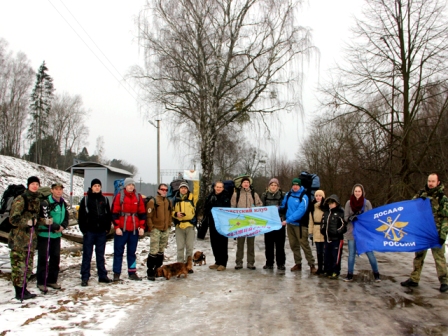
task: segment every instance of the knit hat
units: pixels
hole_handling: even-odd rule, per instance
[[[268,186],[269,185],[273,184],[271,183],[277,183],[275,184],[279,185],[279,183],[278,179],[274,178],[272,178],[269,182]]]
[[[323,190],[317,190],[314,195],[317,196],[319,195],[323,197],[324,198],[325,198],[325,194]]]
[[[179,186],[179,190],[181,187],[186,187],[189,191],[189,186],[187,182],[181,182]]]
[[[28,188],[30,184],[36,182],[39,184],[40,187],[40,182],[39,178],[35,176],[32,176],[28,178],[27,182],[27,186]]]
[[[124,181],[124,187],[125,189],[128,185],[133,184],[135,187],[135,180],[134,182],[133,178],[126,178]]]
[[[55,182],[57,183],[53,183],[51,186],[51,189],[53,189],[57,187],[59,187],[63,189],[64,187],[62,183],[58,182]]]
[[[249,181],[247,182],[251,183],[251,181],[249,177],[243,177],[241,180],[241,184],[245,181]]]
[[[301,186],[301,180],[298,178],[294,178],[292,181],[292,185],[297,185]]]
[[[102,185],[101,181],[97,178],[94,178],[91,182],[91,186],[92,188],[95,184],[99,184],[101,187]]]

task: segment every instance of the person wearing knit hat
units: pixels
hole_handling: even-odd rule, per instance
[[[325,194],[323,190],[317,190],[314,195],[314,199],[312,202],[312,204],[314,211],[311,211],[309,215],[309,224],[308,226],[309,238],[315,243],[317,256],[318,266],[317,270],[316,275],[323,274],[324,272],[324,237],[320,231],[320,226],[324,212],[325,208]]]
[[[349,253],[348,260],[348,271],[347,275],[343,280],[347,282],[353,281],[354,270],[356,254],[356,245],[353,233],[353,223],[355,220],[357,215],[372,209],[372,205],[370,201],[365,198],[364,186],[358,183],[353,186],[350,198],[345,204],[344,215],[345,220],[347,223],[347,231],[343,237],[347,240]],[[376,258],[372,250],[366,253],[369,260],[373,273],[375,282],[379,282],[381,281]]]
[[[93,251],[95,251],[98,282],[105,283],[109,283],[113,281],[107,276],[107,271],[105,267],[105,250],[107,239],[107,235],[111,229],[112,216],[108,199],[101,193],[102,186],[101,182],[97,177],[91,180],[91,188],[89,188],[86,196],[81,200],[79,209],[78,218],[79,228],[83,235],[83,249],[81,269],[81,286],[88,286],[88,282],[91,275],[90,270]]]
[[[91,183],[91,187],[92,187],[96,184],[100,186],[101,188],[102,186],[101,180],[97,179],[99,178],[95,178],[93,179],[92,179]]]
[[[142,197],[135,189],[135,181],[131,178],[126,178],[124,182],[124,189],[119,192],[115,197],[112,203],[112,218],[115,230],[114,243],[114,256],[113,263],[114,281],[119,281],[122,268],[122,263],[125,247],[126,245],[127,253],[128,275],[130,280],[142,281],[142,279],[137,274],[137,263],[136,252],[139,236],[143,236],[146,223],[146,209],[144,201]]]
[[[284,246],[285,246],[286,233],[285,226],[282,226],[280,230],[275,230],[264,234],[265,249],[266,263],[263,267],[263,269],[274,269],[274,257],[276,262],[278,270],[283,271],[285,270],[285,264],[286,258]],[[269,182],[268,189],[262,194],[261,199],[264,206],[274,206],[279,207],[283,200],[285,194],[279,187],[279,180],[273,177]]]
[[[11,271],[11,280],[15,290],[15,298],[20,301],[35,298],[36,294],[30,293],[26,287],[31,277],[33,268],[34,253],[37,245],[37,227],[44,223],[40,215],[43,210],[41,204],[39,189],[40,181],[36,176],[30,176],[27,181],[27,189],[13,200],[9,215],[9,221],[12,227],[9,233],[8,245],[10,249]]]
[[[28,178],[27,183],[27,187],[29,187],[31,183],[38,183],[39,187],[40,186],[40,182],[39,178],[35,176],[32,176]]]
[[[179,190],[174,198],[172,215],[175,226],[175,231],[177,250],[177,262],[186,263],[189,256],[193,257],[193,253],[195,237],[196,214],[195,205],[193,194],[189,192],[188,182],[182,182],[179,186]],[[193,273],[192,269],[187,272]]]
[[[286,194],[281,206],[279,208],[280,213],[285,215],[281,225],[286,226],[290,247],[293,252],[295,265],[291,269],[292,272],[302,270],[302,261],[301,248],[304,253],[312,274],[316,274],[317,270],[314,263],[315,262],[308,239],[309,237],[308,233],[310,205],[310,201],[306,193],[306,189],[301,186],[301,180],[295,177],[292,181],[292,186],[290,191]]]
[[[231,207],[238,208],[250,208],[255,207],[262,206],[263,203],[258,195],[253,189],[251,185],[251,178],[246,176],[241,179],[241,183],[240,187],[236,189],[232,196],[231,201]],[[247,239],[247,268],[251,270],[255,270],[255,237],[238,237],[237,240],[236,262],[235,269],[239,270],[243,268],[244,246]]]

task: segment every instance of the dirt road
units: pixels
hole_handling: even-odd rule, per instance
[[[150,300],[136,306],[134,312],[120,323],[113,335],[305,335],[448,335],[448,293],[441,294],[431,252],[427,257],[420,286],[412,289],[401,287],[400,281],[406,280],[412,268],[413,253],[393,254],[376,254],[378,260],[382,281],[375,284],[366,255],[356,259],[355,281],[348,283],[311,275],[305,266],[302,272],[293,273],[289,270],[294,264],[288,241],[286,242],[287,258],[287,272],[261,269],[265,262],[263,237],[259,235],[256,239],[256,270],[234,270],[236,242],[229,239],[229,263],[226,271],[218,272],[207,267],[214,263],[209,240],[197,241],[195,250],[203,250],[207,256],[207,266],[194,266],[195,273],[186,278],[166,280],[159,278],[155,281],[164,281],[165,285]],[[347,271],[347,250],[344,246],[342,274]]]

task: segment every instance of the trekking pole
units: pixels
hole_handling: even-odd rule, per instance
[[[44,294],[46,294],[48,292],[47,285],[48,269],[49,265],[49,256],[50,238],[51,227],[52,226],[48,225],[48,239],[46,253],[46,266],[44,284]]]
[[[29,242],[27,255],[25,269],[23,282],[22,286],[21,301],[22,303],[23,301],[23,299],[26,282],[26,278],[28,270],[28,266],[30,254],[30,250],[33,236],[34,232],[34,225],[35,219],[32,219],[32,225],[30,235],[30,240]]]

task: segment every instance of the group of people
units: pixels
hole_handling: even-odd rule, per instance
[[[365,197],[364,186],[355,183],[349,200],[343,209],[337,195],[332,195],[326,198],[323,190],[314,191],[314,199],[310,200],[300,178],[293,178],[289,192],[283,192],[276,177],[270,180],[267,190],[260,196],[253,190],[251,177],[242,177],[240,186],[230,195],[225,189],[222,181],[215,181],[213,191],[205,198],[204,217],[208,219],[211,245],[215,261],[209,268],[219,271],[226,271],[228,260],[228,238],[218,232],[211,211],[213,207],[247,208],[273,205],[278,207],[282,225],[281,229],[264,234],[266,262],[262,269],[273,270],[275,262],[279,270],[285,270],[285,242],[287,234],[294,261],[291,272],[302,271],[302,249],[311,274],[323,275],[335,280],[340,276],[342,251],[344,237],[348,243],[348,271],[344,281],[353,281],[356,252],[356,245],[353,234],[357,216],[372,209],[372,205]],[[167,198],[168,186],[162,182],[158,187],[157,195],[147,201],[135,190],[135,181],[131,178],[124,179],[124,188],[115,196],[111,205],[103,194],[101,181],[95,178],[79,206],[78,223],[83,236],[83,252],[81,270],[81,286],[88,286],[93,250],[95,250],[98,281],[105,283],[120,280],[124,251],[126,247],[129,280],[142,281],[137,274],[137,261],[136,254],[138,239],[147,230],[150,236],[150,246],[147,261],[147,280],[155,281],[157,268],[163,264],[164,254],[171,228],[174,222],[177,248],[177,261],[186,263],[188,256],[193,256],[196,216],[195,201],[187,183],[182,181],[173,200]],[[60,183],[52,183],[49,197],[43,197],[39,191],[40,181],[37,176],[28,177],[26,192],[14,199],[10,213],[11,230],[9,236],[11,267],[11,277],[17,300],[33,299],[36,295],[28,291],[27,284],[32,273],[34,252],[38,250],[37,287],[45,294],[49,288],[60,289],[58,282],[61,238],[62,232],[68,225],[69,216],[66,203],[62,197],[64,186]],[[430,198],[434,216],[442,247],[432,249],[442,293],[448,290],[448,281],[445,254],[445,242],[448,229],[448,199],[444,193],[444,187],[437,174],[430,174],[425,188],[414,197]],[[243,269],[244,249],[246,244],[246,265],[249,270],[255,270],[255,237],[242,237],[237,239],[235,270]],[[415,252],[414,269],[409,279],[401,283],[402,286],[417,287],[427,251]],[[105,262],[106,237],[111,229],[112,223],[114,232],[113,280],[108,277]],[[377,262],[373,252],[366,252],[376,282],[381,281]],[[309,241],[310,237],[316,246],[317,268]]]

